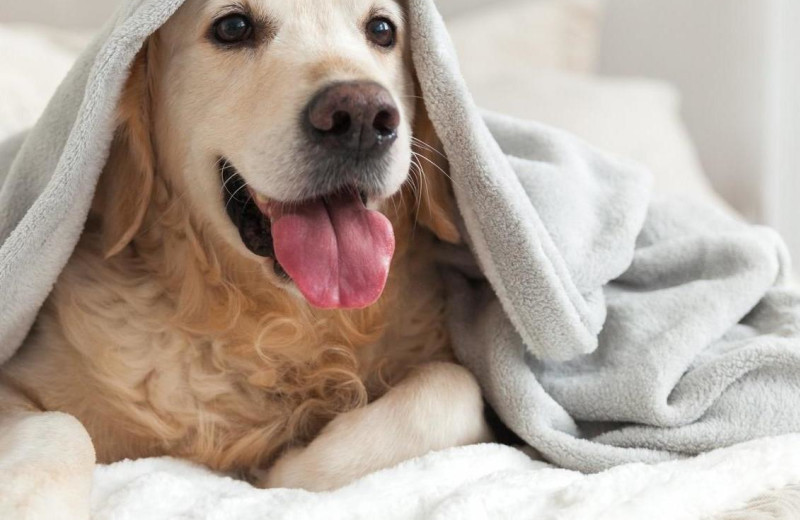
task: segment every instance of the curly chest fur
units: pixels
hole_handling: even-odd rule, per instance
[[[56,287],[23,351],[5,371],[44,409],[65,411],[79,417],[92,435],[100,462],[164,454],[188,458],[220,470],[247,470],[269,463],[285,447],[309,441],[336,415],[364,405],[381,394],[417,364],[450,357],[443,320],[443,301],[436,271],[421,259],[402,258],[394,270],[385,295],[377,305],[362,311],[319,311],[269,284],[253,289],[229,281],[206,264],[184,260],[179,277],[156,277],[141,254],[126,254],[109,261],[100,260],[93,235],[87,232]]]

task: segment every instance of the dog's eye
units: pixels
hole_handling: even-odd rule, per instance
[[[369,21],[366,28],[367,36],[370,41],[382,47],[391,48],[395,43],[395,37],[396,29],[393,23],[386,18],[378,17],[379,18],[374,18]]]
[[[247,16],[240,14],[233,14],[222,18],[214,23],[214,36],[217,41],[224,44],[233,44],[242,42],[250,39],[253,34],[253,25],[251,21]]]

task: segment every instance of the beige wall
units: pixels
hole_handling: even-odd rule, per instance
[[[90,28],[99,26],[111,15],[119,4],[121,0],[0,0],[0,23],[11,22],[29,22],[42,23],[67,28]]]
[[[768,111],[772,53],[769,47],[770,19],[776,0],[609,0],[601,57],[601,73],[613,75],[640,75],[667,80],[680,88],[683,101],[683,115],[698,147],[703,165],[718,191],[740,211],[753,220],[765,221],[766,158],[770,144],[765,138],[769,128]]]
[[[609,6],[603,44],[601,73],[616,75],[643,75],[664,79],[678,85],[683,98],[683,112],[707,173],[720,193],[750,219],[777,227],[789,244],[796,266],[800,265],[800,124],[800,30],[800,0],[609,0]]]

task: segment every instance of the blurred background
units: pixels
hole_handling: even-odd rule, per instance
[[[781,230],[800,264],[800,12],[799,0],[438,0],[461,58],[463,72],[480,106],[560,126],[609,151],[634,158],[653,169],[659,190],[730,206],[753,222],[769,224]],[[120,0],[31,0],[0,3],[0,138],[32,124],[78,52],[115,9]]]

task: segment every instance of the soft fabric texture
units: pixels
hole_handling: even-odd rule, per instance
[[[482,125],[446,45],[416,50],[415,61],[429,112],[451,162],[451,174],[467,237],[479,268],[449,275],[451,327],[457,355],[478,376],[489,399],[505,422],[528,443],[557,465],[594,472],[627,462],[650,462],[681,457],[757,437],[794,432],[800,429],[798,361],[800,297],[786,288],[790,264],[783,241],[771,230],[750,226],[723,212],[678,200],[649,200],[649,178],[636,167],[596,151],[565,134],[534,124],[489,114]],[[422,6],[411,14],[420,33],[439,34],[438,19]]]
[[[316,519],[449,520],[453,519],[624,520],[796,520],[796,489],[784,487],[800,480],[800,436],[761,440],[709,453],[688,461],[674,461],[651,465],[627,465],[599,474],[586,475],[533,461],[516,449],[495,445],[479,445],[440,451],[374,474],[344,488],[328,493],[310,493],[298,490],[261,490],[185,462],[169,459],[151,459],[100,466],[96,469],[92,503],[93,520],[207,520]],[[754,501],[745,508],[745,504],[774,488],[781,490]]]
[[[450,291],[450,323],[455,348],[462,362],[475,373],[500,417],[522,438],[555,465],[590,473],[630,462],[657,462],[686,456],[758,437],[800,431],[798,369],[798,296],[783,287],[789,262],[780,238],[768,229],[749,226],[724,212],[675,200],[650,201],[650,176],[630,162],[608,156],[569,135],[541,125],[478,111],[461,77],[444,25],[430,0],[410,0],[411,46],[426,106],[450,160],[453,183],[469,248],[441,247],[441,260]],[[8,358],[21,343],[80,235],[112,135],[114,110],[129,66],[145,38],[167,20],[181,0],[129,0],[118,16],[86,51],[24,142],[16,138],[0,146],[0,242],[0,361]]]

